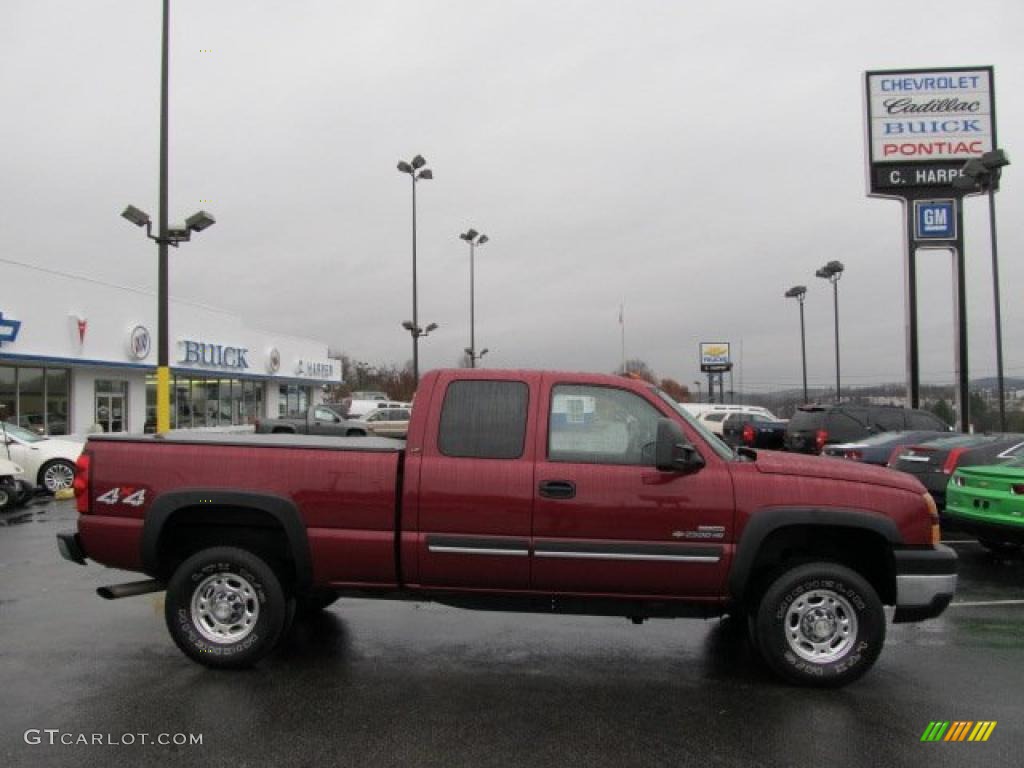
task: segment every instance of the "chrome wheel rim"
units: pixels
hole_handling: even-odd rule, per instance
[[[72,487],[74,476],[74,470],[66,464],[61,463],[52,465],[45,470],[43,478],[43,482],[45,489],[52,492]]]
[[[235,573],[222,572],[207,577],[194,590],[191,602],[191,614],[195,627],[206,640],[219,644],[236,643],[251,634],[258,620],[260,608],[255,589],[249,581]]]
[[[790,650],[803,660],[818,664],[830,663],[843,657],[850,649],[856,640],[858,627],[857,616],[850,602],[845,597],[833,591],[820,589],[806,592],[793,601],[786,614],[785,623],[786,640]]]

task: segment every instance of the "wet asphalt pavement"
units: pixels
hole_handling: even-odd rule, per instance
[[[650,766],[1018,766],[1024,749],[1024,559],[995,559],[974,543],[954,544],[961,557],[961,584],[955,603],[939,620],[892,627],[882,657],[866,678],[841,691],[802,690],[778,682],[752,657],[741,634],[727,622],[653,621],[636,627],[621,619],[474,613],[428,604],[342,600],[314,620],[297,624],[277,654],[254,670],[216,673],[193,664],[179,653],[164,630],[161,594],[106,602],[95,596],[95,587],[140,576],[67,563],[57,555],[54,533],[75,527],[73,502],[52,502],[0,517],[0,764],[7,766],[216,765],[247,766]],[[920,743],[930,720],[998,721],[987,743]],[[143,744],[141,734],[154,741],[162,734],[201,734],[202,746]],[[115,744],[60,744],[95,738]]]

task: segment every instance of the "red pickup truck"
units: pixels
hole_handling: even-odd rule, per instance
[[[937,617],[950,602],[956,585],[956,556],[940,543],[936,506],[916,479],[901,473],[848,461],[727,447],[654,386],[614,376],[530,371],[446,370],[430,372],[421,382],[406,442],[373,438],[234,435],[90,436],[75,478],[79,530],[57,536],[64,558],[146,573],[151,579],[99,589],[108,598],[166,589],[166,622],[182,652],[208,667],[248,666],[272,651],[296,611],[324,606],[341,595],[430,600],[467,608],[623,616],[628,618],[746,616],[754,646],[773,669],[792,682],[838,686],[862,676],[881,652],[887,624],[882,605],[895,605],[894,622]]]

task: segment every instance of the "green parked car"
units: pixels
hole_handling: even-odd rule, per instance
[[[984,466],[969,466],[958,468],[954,473],[947,487],[945,515],[951,527],[976,535],[983,546],[994,551],[1006,552],[1020,549],[1024,541],[1024,460],[1018,459],[1008,463]]]

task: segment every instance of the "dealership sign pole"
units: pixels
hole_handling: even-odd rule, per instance
[[[965,161],[992,150],[996,145],[993,67],[979,67],[908,70],[870,71],[865,73],[868,180],[868,195],[896,199],[904,202],[907,378],[908,406],[920,407],[920,389],[916,262],[918,250],[935,249],[953,253],[956,396],[959,429],[968,431],[969,409],[966,297],[962,202],[964,194],[953,186]]]

